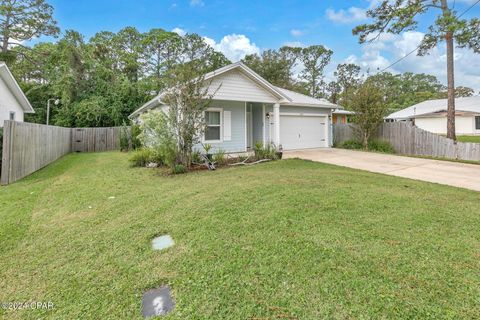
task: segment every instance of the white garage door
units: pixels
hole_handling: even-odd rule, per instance
[[[280,142],[284,150],[300,149],[326,147],[328,146],[326,136],[327,117],[323,116],[292,116],[282,115],[280,118]]]

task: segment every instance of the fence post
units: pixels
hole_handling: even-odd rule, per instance
[[[3,137],[3,146],[2,161],[1,176],[0,185],[8,185],[10,180],[11,158],[10,160],[11,154],[11,150],[13,135],[12,129],[13,125],[13,122],[8,120],[4,120]]]

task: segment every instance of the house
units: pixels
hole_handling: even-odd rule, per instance
[[[0,128],[3,127],[5,120],[13,120],[23,122],[24,118],[24,113],[34,113],[34,110],[23,92],[14,78],[6,64],[4,62],[0,62]]]
[[[338,108],[334,110],[332,114],[332,124],[346,124],[348,123],[351,116],[355,113],[341,108]]]
[[[332,112],[337,106],[323,99],[318,99],[302,94],[274,86],[242,63],[238,62],[214,71],[205,75],[204,79],[211,83],[209,88],[214,94],[210,108],[205,113],[206,129],[201,141],[212,145],[213,149],[221,149],[229,153],[249,151],[256,142],[272,143],[286,150],[313,148],[325,148],[331,146],[331,120]],[[140,114],[149,110],[159,108],[164,110],[169,107],[162,102],[162,93],[130,115],[130,119],[136,119]]]
[[[418,127],[427,131],[438,134],[447,134],[447,99],[439,99],[437,100],[430,100],[422,102],[402,110],[393,113],[386,117],[386,121],[412,121]],[[455,123],[457,135],[480,135],[480,96],[473,96],[471,97],[463,97],[455,99]]]

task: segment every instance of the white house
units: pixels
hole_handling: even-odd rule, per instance
[[[205,75],[205,79],[211,83],[210,90],[216,90],[211,106],[205,113],[207,125],[202,141],[211,144],[214,149],[221,149],[227,152],[244,152],[252,148],[257,141],[265,143],[273,143],[277,146],[281,146],[284,150],[329,147],[331,138],[330,126],[332,113],[338,106],[323,99],[318,99],[302,94],[274,86],[242,63],[238,62],[212,72]],[[158,108],[164,109],[169,108],[162,101],[162,93],[129,115],[131,119],[135,119],[142,113],[148,110]]]
[[[0,62],[0,127],[3,127],[5,120],[13,120],[23,122],[24,118],[24,113],[34,113],[34,110],[23,92],[14,78],[7,66],[4,62]]]
[[[413,121],[416,126],[427,131],[439,134],[447,134],[447,99],[439,99],[437,100],[428,100],[391,114],[386,117],[387,121]],[[456,114],[455,119],[456,135],[480,135],[480,96],[475,96],[471,97],[455,98],[455,104]]]

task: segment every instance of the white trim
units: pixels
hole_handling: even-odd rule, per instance
[[[232,139],[232,112],[229,110],[224,110],[223,113],[223,120],[224,118],[223,127],[223,141],[231,141]]]
[[[251,149],[252,148],[254,143],[253,142],[253,107],[250,103],[250,111],[247,111],[247,112],[247,150],[249,146],[248,146],[249,144]],[[249,122],[250,124],[250,126],[248,126]],[[250,136],[250,139],[248,139],[248,138]],[[251,134],[249,135],[248,134]]]
[[[18,83],[5,62],[0,62],[0,69],[5,71],[0,73],[0,77],[1,76],[10,92],[11,92],[23,110],[24,113],[35,113],[35,112],[25,94],[20,87]]]
[[[327,114],[320,114],[302,113],[280,113],[280,116],[297,116],[314,117],[324,117],[329,115]]]
[[[280,105],[281,104],[277,103],[273,105],[274,121],[274,143],[277,148],[279,148],[281,144],[280,137]]]
[[[244,107],[244,113],[245,117],[244,121],[245,125],[245,151],[248,151],[247,133],[247,103],[245,100]]]
[[[220,140],[205,140],[205,133],[203,133],[202,138],[202,143],[216,144],[217,143],[223,143],[223,108],[219,108],[214,107],[210,108],[209,108],[204,111],[204,115],[205,117],[205,112],[220,112]]]
[[[266,130],[265,113],[265,104],[262,104],[262,121],[263,137],[263,143],[265,146],[266,142]]]

